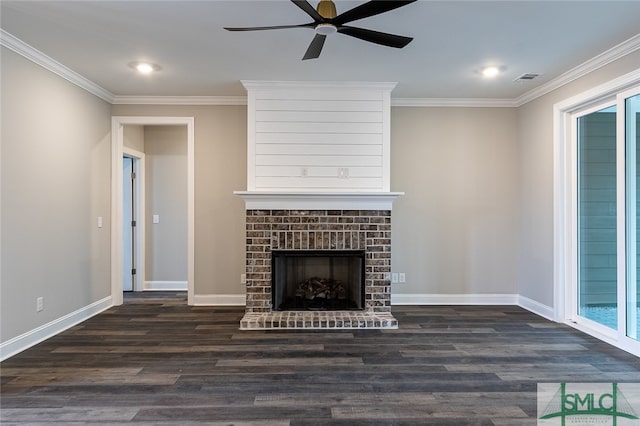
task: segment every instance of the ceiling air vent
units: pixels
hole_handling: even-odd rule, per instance
[[[514,80],[516,82],[520,82],[529,81],[534,79],[540,75],[541,74],[533,73],[525,73],[521,75]]]

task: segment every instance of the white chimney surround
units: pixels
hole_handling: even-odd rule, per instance
[[[391,210],[393,200],[404,193],[390,191],[390,93],[397,83],[385,82],[330,82],[241,81],[248,92],[247,177],[247,190],[233,192],[244,199],[247,210],[299,209],[314,210],[322,209],[351,210]]]

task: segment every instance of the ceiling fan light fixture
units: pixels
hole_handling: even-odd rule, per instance
[[[318,24],[315,28],[316,33],[322,35],[329,35],[333,34],[337,32],[337,29],[335,25],[327,23],[320,23],[322,24]]]

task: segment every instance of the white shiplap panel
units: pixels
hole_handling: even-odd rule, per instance
[[[263,111],[257,110],[255,116],[257,122],[275,122],[294,123],[298,122],[315,123],[382,123],[383,113],[380,111],[364,112],[360,111]]]
[[[322,167],[318,166],[312,167],[282,166],[258,166],[256,169],[256,174],[263,177],[298,177],[302,178],[321,177],[327,177],[336,178],[338,175],[338,167]],[[382,167],[353,167],[348,167],[348,174],[349,178],[383,178]]]
[[[382,179],[365,179],[351,178],[347,179],[327,178],[307,178],[303,179],[297,178],[263,177],[256,177],[256,186],[262,190],[289,189],[293,189],[300,188],[301,182],[306,189],[329,189],[333,188],[346,189],[363,189],[374,190],[382,185]]]
[[[347,167],[368,166],[382,166],[382,157],[380,156],[292,156],[270,155],[256,155],[256,166],[298,166],[302,167],[307,166]]]
[[[367,134],[381,134],[383,130],[383,123],[291,123],[269,122],[255,122],[255,128],[257,133],[344,133]]]
[[[383,134],[360,134],[320,133],[257,133],[255,137],[256,144],[268,144],[272,143],[283,144],[339,144],[362,145],[382,145],[383,141]]]
[[[395,84],[388,83],[346,82],[266,82],[242,81],[249,92],[248,101],[248,116],[250,123],[248,130],[248,153],[252,158],[248,160],[248,190],[299,190],[378,191],[389,191],[390,122],[390,92]]]
[[[296,100],[287,99],[258,99],[256,102],[256,111],[360,111],[364,112],[371,111],[382,111],[383,103],[381,100],[368,101],[364,100]]]
[[[321,145],[309,144],[296,145],[290,144],[256,144],[256,155],[330,155],[363,156],[372,155],[381,156],[383,152],[382,145],[373,145],[319,144]]]

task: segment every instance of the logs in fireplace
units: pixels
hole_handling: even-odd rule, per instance
[[[356,250],[339,251],[333,250],[308,251],[304,250],[294,250],[292,251],[273,251],[272,256],[272,298],[274,310],[362,310],[364,305],[364,251]]]

